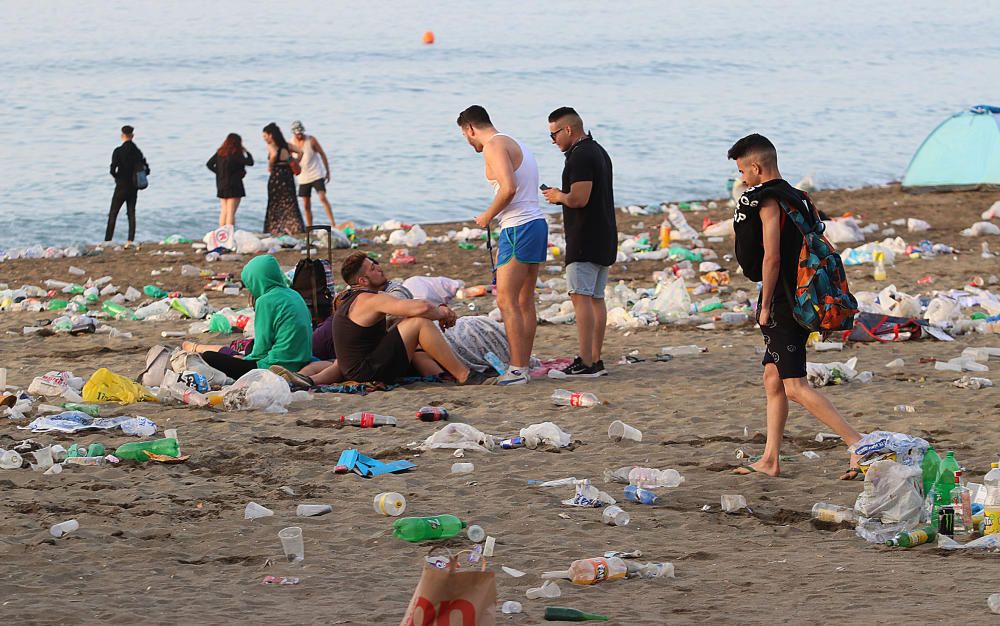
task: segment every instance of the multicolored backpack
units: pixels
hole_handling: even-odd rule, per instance
[[[803,236],[803,243],[799,257],[795,294],[788,293],[794,317],[799,324],[808,330],[821,332],[848,331],[853,328],[855,315],[859,312],[857,300],[850,292],[842,259],[824,234],[825,225],[806,194],[802,192],[801,202],[805,205],[806,213],[812,217],[812,223],[808,222],[803,212],[790,205],[787,197],[783,196],[776,198],[782,210],[782,226],[786,218],[791,219]],[[785,289],[790,291],[786,282]]]

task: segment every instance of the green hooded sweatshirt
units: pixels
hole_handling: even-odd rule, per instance
[[[303,299],[298,293],[287,286],[285,278],[274,256],[262,255],[251,259],[242,270],[241,279],[255,299],[254,338],[253,350],[246,358],[257,362],[259,368],[267,368],[273,365],[279,365],[296,372],[312,360],[312,337],[311,316]]]

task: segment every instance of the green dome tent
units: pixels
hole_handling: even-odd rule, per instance
[[[984,185],[1000,185],[1000,107],[978,105],[966,111],[954,114],[934,129],[917,150],[909,163],[902,181],[902,188],[935,187],[972,187]]]

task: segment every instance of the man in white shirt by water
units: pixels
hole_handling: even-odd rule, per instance
[[[507,371],[496,381],[498,385],[524,384],[528,382],[528,367],[537,325],[534,290],[541,264],[546,261],[548,227],[538,203],[538,171],[534,156],[525,146],[513,138],[496,131],[485,108],[473,104],[459,115],[457,122],[468,143],[484,157],[486,178],[494,188],[495,196],[488,208],[474,219],[478,227],[485,228],[497,217],[500,225],[496,275],[497,299],[510,345],[511,360]]]
[[[313,222],[311,210],[311,193],[315,188],[319,200],[323,205],[332,227],[336,225],[330,204],[327,199],[325,183],[330,182],[330,169],[327,156],[319,143],[314,136],[306,135],[304,126],[301,121],[295,120],[291,126],[291,136],[289,142],[292,146],[301,151],[300,163],[301,171],[295,178],[299,186],[298,195],[302,200],[306,226],[312,226]]]

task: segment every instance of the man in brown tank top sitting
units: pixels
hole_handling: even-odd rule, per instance
[[[351,289],[338,296],[333,321],[333,335],[337,361],[328,369],[311,376],[317,385],[335,381],[325,379],[335,377],[341,380],[391,382],[408,375],[438,375],[446,372],[460,384],[484,384],[493,380],[471,371],[462,364],[445,339],[441,331],[454,325],[457,315],[449,307],[418,299],[400,299],[383,292],[388,280],[378,263],[362,252],[355,252],[344,259],[340,273]],[[399,323],[387,330],[386,316],[401,318]]]

